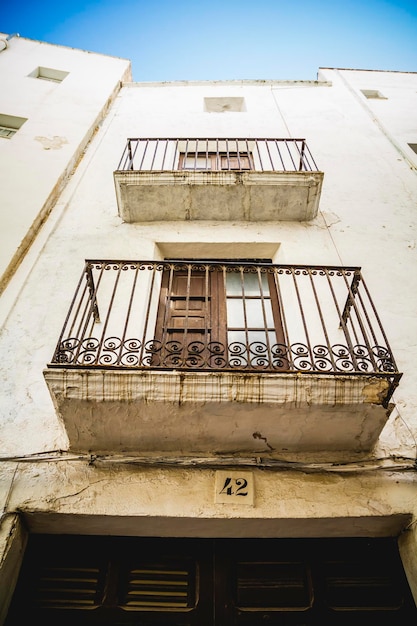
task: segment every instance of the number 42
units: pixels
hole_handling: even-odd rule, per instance
[[[242,478],[235,478],[227,477],[224,482],[223,486],[219,493],[221,494],[225,494],[229,496],[248,496],[247,486],[248,484],[246,479]]]

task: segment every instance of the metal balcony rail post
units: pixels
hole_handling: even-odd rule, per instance
[[[305,141],[303,140],[301,144],[300,160],[299,165],[299,171],[302,171],[304,168],[304,161],[305,145]]]
[[[343,332],[343,336],[345,341],[355,369],[356,371],[358,368],[358,362],[357,364],[354,348],[346,322],[344,315],[347,308],[347,303],[350,296],[348,295],[342,314],[340,310],[340,306],[337,299],[336,294],[331,281],[331,270],[326,269],[326,274],[330,291],[331,291],[332,298],[337,314],[339,323],[339,327]],[[360,277],[360,271],[357,267],[354,271],[355,277],[359,275]],[[355,337],[357,343],[359,338]]]
[[[118,165],[118,171],[174,171],[179,169],[196,170],[234,170],[249,169],[244,163],[247,157],[250,169],[257,171],[290,172],[317,172],[318,168],[310,152],[305,139],[290,138],[161,138],[129,138]],[[201,167],[201,159],[205,154],[205,167]]]

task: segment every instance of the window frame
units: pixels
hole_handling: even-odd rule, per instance
[[[244,153],[236,151],[223,151],[219,152],[207,151],[200,151],[196,152],[181,152],[179,155],[178,169],[185,171],[247,171],[254,170],[254,163],[252,153]],[[197,159],[205,159],[205,167],[198,167]],[[188,166],[186,161],[194,159],[194,166]]]
[[[5,114],[0,113],[0,131],[3,130],[7,131],[7,135],[0,132],[0,137],[6,139],[11,139],[23,125],[27,120],[29,118],[26,118]]]
[[[158,345],[171,351],[176,365],[180,363],[197,366],[205,359],[211,361],[213,369],[226,368],[233,362],[233,370],[246,369],[248,361],[256,368],[265,368],[265,354],[271,357],[271,342],[268,335],[273,332],[276,338],[272,344],[285,344],[285,335],[280,303],[273,273],[262,274],[259,268],[256,273],[258,277],[266,275],[268,291],[264,293],[262,282],[259,278],[259,295],[245,295],[244,279],[245,273],[244,266],[236,262],[236,271],[241,277],[242,290],[241,297],[237,295],[231,296],[227,295],[227,278],[229,274],[219,260],[204,262],[204,269],[201,261],[196,260],[189,262],[183,261],[175,261],[178,267],[172,266],[163,270],[155,328],[155,339]],[[246,301],[259,301],[263,319],[263,325],[255,326],[239,326],[233,324],[227,313],[227,299],[242,301],[243,315],[247,320]],[[265,332],[265,351],[261,349],[261,341],[250,342],[249,337],[251,332]],[[204,279],[204,290],[197,295],[191,284],[194,277]],[[229,332],[237,332],[245,335],[245,341],[229,341]],[[179,293],[177,277],[187,277],[186,290]],[[185,314],[177,313],[175,306],[177,302],[185,304]],[[164,364],[164,359],[155,355],[152,361],[152,366]],[[177,321],[182,317],[192,322],[185,326],[178,326]],[[265,326],[265,320],[272,315],[273,327]],[[193,323],[197,318],[204,319],[204,325],[200,326]],[[199,316],[198,303],[204,304],[205,308]],[[270,303],[270,313],[267,312],[266,301]],[[280,369],[286,369],[283,361]]]

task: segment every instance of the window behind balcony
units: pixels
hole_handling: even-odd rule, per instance
[[[277,292],[272,274],[263,273],[260,266],[250,272],[240,268],[227,272],[223,266],[199,268],[198,264],[189,264],[186,269],[167,268],[163,273],[155,335],[161,349],[152,364],[166,363],[167,356],[178,362],[195,361],[195,366],[201,361],[212,360],[212,366],[221,366],[231,361],[235,367],[246,367],[250,363],[252,367],[261,367],[267,364],[273,345],[283,343],[283,331]]]
[[[195,153],[181,153],[179,157],[179,169],[188,170],[196,170],[205,171],[210,170],[214,171],[225,170],[230,170],[237,171],[254,169],[252,157],[250,153],[244,154],[237,152],[232,152],[228,153],[224,152],[199,152]]]

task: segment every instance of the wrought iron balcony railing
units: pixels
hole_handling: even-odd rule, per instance
[[[188,370],[193,371],[227,371],[372,376],[389,380],[388,401],[401,378],[384,331],[359,267],[295,266],[264,263],[236,262],[87,260],[84,267],[53,357],[48,367]]]
[[[304,139],[264,138],[167,138],[129,138],[118,166],[118,171],[172,171],[177,170],[200,171],[239,171],[276,172],[318,172],[317,166]]]

